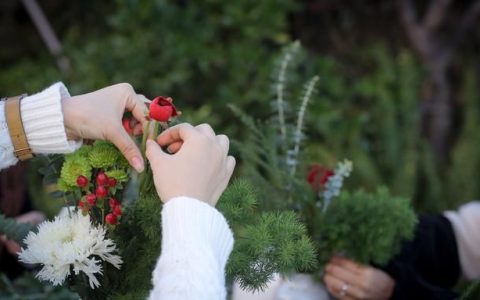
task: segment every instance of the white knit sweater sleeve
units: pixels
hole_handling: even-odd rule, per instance
[[[233,235],[225,219],[216,209],[201,201],[186,197],[178,197],[167,202],[164,206],[162,212],[162,252],[153,273],[153,288],[148,299],[175,300],[218,300],[226,298],[225,279],[225,268],[228,257],[233,247]]]
[[[21,100],[21,116],[28,142],[32,150],[36,154],[61,153],[66,153],[73,152],[81,146],[81,141],[68,141],[64,126],[61,102],[71,96],[63,83],[58,82],[41,92],[25,98]],[[5,118],[4,107],[4,103],[0,101],[0,169],[13,165],[18,161],[13,152],[14,150]]]
[[[455,234],[460,264],[463,276],[468,280],[476,280],[480,279],[480,201],[473,201],[463,205],[456,211],[450,211],[444,212],[445,217],[447,217],[451,223]]]

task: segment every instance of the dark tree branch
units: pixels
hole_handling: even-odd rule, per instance
[[[450,0],[432,0],[428,8],[428,10],[424,18],[423,25],[427,31],[434,31],[438,30],[444,21],[450,5],[452,1]]]
[[[402,22],[406,30],[407,35],[411,42],[413,46],[422,57],[427,57],[430,49],[429,44],[429,37],[430,33],[423,27],[421,22],[419,22],[416,10],[415,5],[412,0],[398,0],[398,4],[400,9],[401,17]]]

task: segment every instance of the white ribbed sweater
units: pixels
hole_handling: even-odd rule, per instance
[[[164,206],[162,212],[162,251],[153,273],[153,288],[148,299],[177,300],[197,299],[202,300],[218,300],[226,298],[224,271],[228,257],[233,247],[233,236],[224,217],[214,208],[198,200],[187,197],[177,197],[167,202]],[[22,119],[29,144],[35,154],[56,153],[68,153],[76,150],[81,146],[81,142],[67,141],[63,120],[61,105],[62,101],[67,101],[70,96],[63,83],[56,83],[40,93],[22,99],[21,110]],[[0,170],[18,162],[13,153],[13,148],[5,119],[4,108],[4,103],[0,102]]]

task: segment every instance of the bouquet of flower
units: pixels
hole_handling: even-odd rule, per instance
[[[44,222],[34,229],[13,222],[0,216],[0,231],[23,245],[18,259],[26,264],[38,264],[37,279],[54,286],[63,285],[79,294],[82,299],[135,299],[146,298],[151,287],[151,275],[160,252],[161,242],[161,202],[155,190],[151,171],[148,165],[140,176],[134,173],[125,159],[112,143],[97,140],[91,145],[84,145],[76,152],[65,156],[57,182],[65,207],[54,220]],[[227,274],[230,280],[239,280],[245,288],[256,289],[265,285],[274,273],[283,273],[296,270],[305,270],[314,265],[315,259],[314,247],[306,234],[306,229],[292,212],[279,210],[272,212],[261,212],[256,208],[257,200],[252,188],[246,181],[237,180],[228,188],[218,203],[218,208],[226,217],[237,239],[227,267]],[[143,150],[148,135],[156,136],[168,126],[178,114],[171,98],[157,97],[149,105],[149,109],[146,113],[150,121],[146,124],[140,144]],[[124,119],[124,128],[132,133],[129,119]]]
[[[332,255],[343,255],[359,262],[383,264],[399,251],[402,241],[412,238],[416,217],[407,198],[392,197],[384,186],[371,194],[360,189],[351,193],[343,190],[344,183],[353,170],[353,162],[346,160],[338,163],[334,169],[311,161],[307,154],[316,151],[305,146],[306,138],[304,127],[308,107],[320,78],[314,76],[308,80],[299,98],[298,110],[294,113],[290,109],[295,105],[286,101],[293,71],[301,50],[298,41],[286,48],[278,64],[278,70],[275,76],[274,90],[275,98],[272,104],[274,108],[273,117],[263,122],[255,120],[235,106],[231,106],[233,113],[237,115],[249,132],[240,142],[234,143],[244,162],[241,172],[257,184],[258,190],[262,192],[259,205],[262,211],[278,210],[294,210],[307,227],[308,233],[315,243],[318,263],[312,270],[317,275]]]

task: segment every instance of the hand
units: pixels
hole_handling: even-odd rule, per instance
[[[62,102],[62,107],[67,135],[69,139],[99,139],[108,140],[115,144],[132,166],[139,172],[143,171],[144,167],[144,163],[140,151],[137,147],[134,142],[122,126],[122,118],[125,111],[131,111],[133,116],[138,123],[133,128],[135,134],[140,132],[143,124],[146,122],[145,114],[146,108],[144,101],[145,97],[136,94],[131,85],[125,83],[121,83],[98,90],[87,94],[75,96]]]
[[[39,224],[45,220],[45,215],[42,213],[38,211],[31,211],[31,212],[24,214],[21,215],[15,218],[18,223],[30,223],[34,225],[38,225]],[[0,243],[4,245],[9,253],[16,256],[21,249],[20,245],[14,241],[10,240],[8,240],[6,236],[2,235],[1,237],[0,235]]]
[[[156,189],[163,203],[175,197],[184,196],[195,198],[214,206],[225,189],[233,172],[235,165],[235,160],[232,156],[228,156],[229,140],[225,135],[217,135],[209,125],[205,124],[194,127],[188,124],[181,124],[168,129],[157,137],[158,144],[149,139],[147,143],[146,156],[150,162],[153,173]],[[160,146],[167,147],[172,154],[164,153]]]
[[[324,281],[329,292],[339,299],[355,299],[380,300],[389,299],[392,295],[394,289],[395,281],[389,275],[382,271],[373,267],[359,264],[351,260],[341,257],[333,257],[326,266],[325,270]]]

